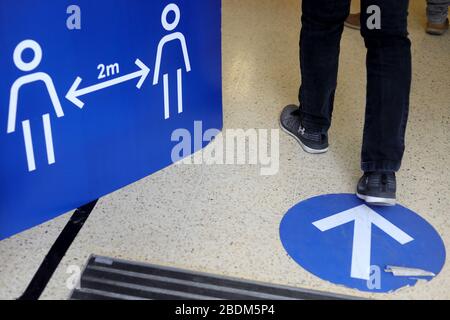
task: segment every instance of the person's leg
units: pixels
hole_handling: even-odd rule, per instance
[[[300,59],[302,82],[299,94],[300,108],[293,105],[284,108],[280,117],[280,127],[287,133],[295,138],[306,152],[313,153],[322,153],[328,151],[328,139],[327,132],[330,126],[337,78],[340,42],[344,22],[350,11],[350,0],[303,0],[302,27],[300,38]]]
[[[300,39],[300,60],[302,83],[300,88],[299,97],[303,122],[304,127],[308,130],[326,132],[330,126],[335,92],[336,88],[341,37],[345,20],[349,14],[350,10],[350,0],[303,0],[302,11],[302,27]]]
[[[408,116],[411,81],[411,45],[408,35],[407,26],[408,8],[409,0],[361,0],[362,12],[362,27],[361,32],[367,48],[367,91],[366,108],[361,167],[365,173],[377,172],[376,181],[384,184],[383,189],[395,199],[395,177],[394,173],[400,169],[405,147],[405,133]],[[367,22],[369,17],[367,8],[373,5],[379,6],[381,15],[381,28],[372,30],[368,28]],[[367,178],[363,181],[370,183]]]
[[[450,0],[427,0],[427,25],[426,29],[427,33],[434,35],[441,35],[447,31],[449,27],[448,12],[448,7],[450,4]]]

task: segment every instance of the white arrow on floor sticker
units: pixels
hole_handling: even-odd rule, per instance
[[[140,89],[149,74],[150,70],[140,59],[136,59],[135,63],[141,70],[113,79],[91,86],[82,89],[78,89],[79,86],[82,80],[80,77],[77,77],[73,84],[67,93],[66,98],[80,108],[83,108],[84,104],[78,97],[97,91],[137,78],[141,78],[137,84],[137,88]]]
[[[354,221],[354,229],[353,246],[351,268],[351,277],[358,279],[369,280],[370,276],[371,238],[371,234],[372,224],[378,227],[391,237],[403,245],[413,241],[414,239],[366,205],[361,205],[315,222],[312,224],[323,232],[345,224]]]

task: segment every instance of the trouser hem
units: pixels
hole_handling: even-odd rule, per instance
[[[400,169],[401,165],[401,161],[387,160],[379,160],[377,161],[372,161],[362,162],[361,165],[361,169],[365,172],[383,171],[390,172],[396,172]]]

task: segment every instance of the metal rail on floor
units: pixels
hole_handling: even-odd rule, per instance
[[[173,268],[121,260],[93,255],[89,259],[80,279],[80,287],[72,292],[70,298],[76,300],[223,300],[320,300],[327,299],[339,300],[356,299],[353,297],[345,296],[278,285],[269,284],[198,272],[189,271]]]

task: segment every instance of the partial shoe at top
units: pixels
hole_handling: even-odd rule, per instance
[[[436,23],[428,22],[427,24],[426,31],[428,34],[435,35],[443,35],[449,28],[449,20],[447,19],[442,23]]]
[[[360,30],[361,28],[360,20],[361,18],[361,14],[359,13],[355,13],[357,14],[350,14],[347,18],[344,23],[345,26],[350,28]]]

